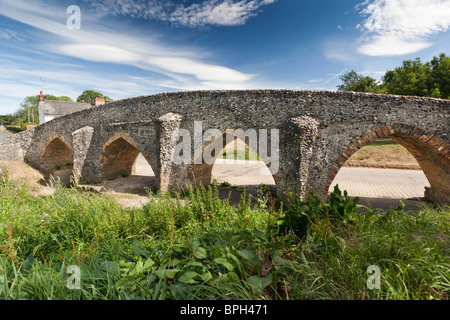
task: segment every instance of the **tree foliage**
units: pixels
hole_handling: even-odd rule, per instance
[[[77,98],[77,102],[84,102],[92,104],[95,104],[95,97],[104,98],[106,103],[113,101],[114,100],[107,96],[106,96],[99,92],[92,90],[86,90]]]
[[[1,115],[0,118],[0,123],[6,125],[10,125],[11,123],[14,119],[13,115],[11,114],[7,114],[9,115]]]
[[[338,90],[343,91],[369,92],[430,97],[450,99],[450,58],[443,53],[438,57],[434,57],[430,62],[422,63],[420,59],[410,60],[403,61],[403,65],[392,70],[388,70],[379,81],[367,76],[366,77],[359,75],[353,70],[345,74],[340,77],[342,84],[338,86]]]
[[[382,89],[383,89],[381,85],[374,79],[368,76],[365,77],[358,74],[353,70],[341,76],[340,78],[344,84],[338,86],[338,90],[343,91],[368,92],[381,93]]]

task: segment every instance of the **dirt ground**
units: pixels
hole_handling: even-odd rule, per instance
[[[0,161],[0,168],[8,170],[9,179],[17,181],[21,180],[25,182],[29,189],[30,194],[38,196],[39,195],[49,195],[53,193],[54,189],[44,184],[44,176],[37,170],[33,168],[27,164],[23,162],[7,161]]]

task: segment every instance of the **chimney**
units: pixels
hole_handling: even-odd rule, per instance
[[[44,98],[43,91],[40,91],[39,102],[43,102],[44,100]]]
[[[95,100],[95,106],[103,105],[105,104],[105,100],[104,98],[96,97]]]

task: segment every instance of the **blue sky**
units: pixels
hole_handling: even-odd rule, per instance
[[[351,70],[380,79],[386,70],[400,66],[403,60],[420,57],[424,62],[443,52],[448,55],[450,50],[450,0],[196,0],[161,1],[157,0],[73,0],[65,1],[43,0],[0,0],[0,115],[15,112],[26,96],[37,95],[41,89],[48,94],[69,96],[74,99],[86,89],[96,90],[115,99],[175,91],[215,89],[265,89],[336,90],[340,75]],[[80,7],[80,29],[69,28],[73,12],[66,9],[72,5]]]

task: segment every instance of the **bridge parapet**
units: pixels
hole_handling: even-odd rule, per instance
[[[173,133],[183,129],[195,138],[195,123],[201,123],[201,137],[209,130],[217,129],[224,136],[227,129],[253,130],[257,132],[279,130],[279,171],[272,173],[278,186],[278,195],[282,199],[291,189],[295,197],[304,198],[309,191],[325,196],[330,181],[339,169],[352,154],[368,142],[380,137],[390,137],[404,145],[415,157],[421,165],[432,187],[425,195],[441,202],[448,202],[450,189],[450,101],[441,99],[344,92],[273,90],[244,90],[240,91],[201,91],[166,93],[116,101],[58,118],[25,132],[6,139],[0,146],[0,160],[24,159],[38,167],[44,167],[42,156],[52,137],[60,136],[74,157],[74,176],[93,182],[107,178],[111,174],[129,170],[130,158],[141,152],[152,166],[157,178],[157,185],[163,192],[187,186],[210,183],[212,164],[197,164],[193,156],[190,162],[179,164],[170,163],[170,157],[179,142],[173,138]],[[196,143],[191,143],[191,155],[199,150]],[[200,150],[215,146],[202,142]]]

